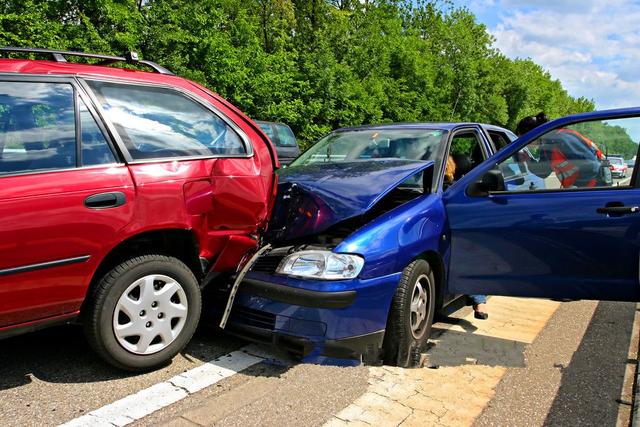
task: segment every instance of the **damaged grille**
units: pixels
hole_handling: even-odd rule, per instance
[[[284,255],[266,255],[259,258],[253,266],[251,270],[257,272],[274,273],[280,263],[284,259]]]
[[[264,311],[256,310],[240,306],[235,306],[231,314],[231,321],[254,327],[273,331],[275,327],[276,315]]]

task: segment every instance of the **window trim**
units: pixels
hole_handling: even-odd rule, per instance
[[[41,174],[56,173],[71,172],[79,170],[102,169],[108,169],[116,167],[121,167],[125,165],[122,163],[107,163],[109,164],[93,165],[79,167],[65,168],[49,169],[45,169],[33,170],[21,172],[9,173],[0,175],[0,180],[6,178],[21,176],[36,175]]]
[[[483,162],[493,155],[491,151],[493,147],[489,139],[484,133],[484,129],[480,126],[469,125],[465,125],[451,130],[447,136],[446,147],[442,161],[442,165],[439,178],[435,188],[432,189],[432,193],[438,191],[438,189],[442,190],[444,183],[444,176],[446,167],[446,163],[448,158],[453,140],[455,136],[461,133],[473,132],[476,136],[484,156],[485,156]],[[459,181],[453,183],[450,188],[454,187]]]
[[[83,143],[82,138],[82,127],[79,102],[83,102],[93,120],[102,134],[107,144],[108,148],[112,154],[117,164],[123,164],[122,157],[118,151],[112,139],[101,118],[97,114],[92,102],[85,93],[79,90],[76,94],[77,125],[76,128],[79,133],[77,139],[79,142],[77,149],[79,150],[79,154],[77,154],[77,158],[80,163],[79,167],[100,166],[98,165],[85,165],[82,156]]]
[[[80,118],[79,103],[79,96],[78,91],[74,89],[73,94],[74,115],[75,129],[75,138],[76,168],[80,167],[83,163],[82,162],[82,151],[81,128]]]
[[[119,79],[88,76],[81,76],[78,80],[92,101],[103,121],[108,128],[110,133],[116,142],[127,164],[139,164],[158,163],[178,161],[199,160],[217,158],[252,158],[254,155],[254,150],[250,139],[242,129],[232,120],[225,114],[208,101],[182,88],[166,84],[123,79]],[[90,81],[102,82],[132,86],[161,88],[173,91],[196,103],[220,119],[232,129],[240,138],[246,150],[245,154],[227,155],[214,154],[208,155],[162,157],[146,159],[134,159],[131,155],[115,125],[107,116],[103,109],[98,96],[92,89],[89,84]]]

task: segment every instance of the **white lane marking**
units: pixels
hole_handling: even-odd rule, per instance
[[[191,394],[214,384],[266,359],[270,356],[258,347],[250,345],[241,349],[220,357],[176,376],[166,381],[157,384],[86,414],[61,425],[65,427],[92,426],[125,426],[148,415],[183,399]]]

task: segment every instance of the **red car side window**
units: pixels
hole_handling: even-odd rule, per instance
[[[76,164],[76,143],[74,101],[74,88],[68,83],[11,82],[0,82],[0,128],[2,132],[0,142],[0,175],[37,171],[74,168]]]
[[[104,82],[90,81],[89,84],[96,93],[108,118],[113,122],[134,160],[173,157],[212,156],[242,156],[247,154],[247,149],[239,135],[222,119],[203,106],[193,101],[177,91],[168,88]]]

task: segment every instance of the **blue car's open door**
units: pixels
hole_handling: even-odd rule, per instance
[[[449,290],[453,293],[631,301],[640,301],[639,265],[640,257],[640,190],[635,167],[630,178],[612,180],[605,156],[599,152],[624,150],[629,158],[635,155],[640,134],[640,108],[583,114],[560,119],[531,131],[463,177],[458,184],[445,193],[444,200],[447,212],[450,237]],[[515,185],[510,181],[516,166],[526,174]],[[527,185],[527,173],[535,174],[532,185]]]

